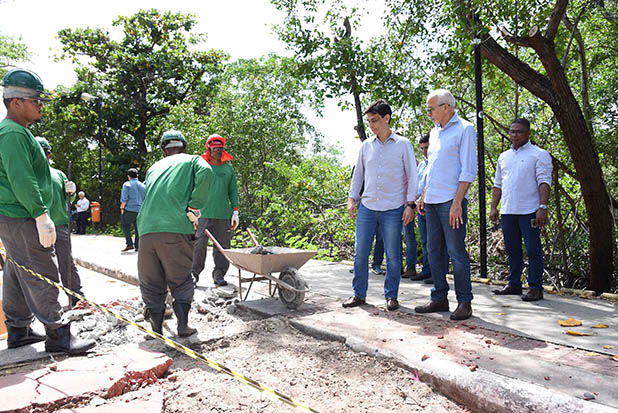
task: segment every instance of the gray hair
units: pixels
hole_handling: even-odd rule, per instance
[[[78,195],[84,195],[85,197],[85,195],[84,191],[80,191],[79,190]]]
[[[427,96],[427,100],[437,96],[437,104],[446,104],[455,109],[455,99],[449,90],[445,89],[438,89],[433,91]]]

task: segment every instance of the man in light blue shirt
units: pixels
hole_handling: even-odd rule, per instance
[[[399,306],[397,299],[402,261],[401,244],[402,222],[406,225],[413,220],[414,216],[417,187],[417,176],[416,163],[410,141],[393,133],[389,127],[392,111],[386,100],[380,99],[372,104],[365,112],[371,129],[376,136],[366,140],[361,147],[351,182],[347,207],[349,215],[356,218],[356,231],[353,288],[355,295],[342,304],[345,308],[358,306],[365,302],[368,285],[368,257],[377,226],[379,224],[385,248],[387,265],[384,286],[384,293],[389,311],[396,310]],[[407,192],[403,190],[406,178],[408,181]],[[363,194],[359,194],[364,184]]]
[[[473,299],[470,276],[470,262],[465,243],[467,216],[467,190],[476,177],[477,164],[476,147],[476,133],[472,124],[460,118],[455,111],[455,99],[448,90],[439,89],[430,93],[427,98],[427,113],[436,126],[430,131],[425,191],[419,202],[419,212],[426,214],[428,255],[434,286],[431,292],[431,300],[428,304],[416,307],[415,311],[420,313],[441,312],[449,312],[449,305],[447,297],[449,288],[446,277],[448,267],[447,252],[452,262],[458,308],[449,316],[453,320],[464,320],[472,316],[471,301]]]
[[[127,172],[128,181],[123,184],[121,195],[121,228],[125,237],[126,243],[126,247],[120,252],[126,252],[134,249],[138,252],[139,242],[139,234],[137,224],[137,217],[145,197],[145,187],[143,183],[138,180],[138,171],[134,168],[130,168]],[[133,242],[131,235],[131,225],[133,225],[135,230],[135,242]]]
[[[552,160],[548,152],[530,143],[530,122],[526,119],[520,118],[514,120],[509,130],[512,147],[500,155],[497,164],[490,213],[490,220],[498,221],[498,204],[502,198],[500,212],[505,248],[508,257],[509,269],[508,285],[501,289],[492,291],[498,295],[522,295],[522,282],[523,258],[521,242],[523,237],[529,261],[528,276],[529,292],[521,298],[525,301],[536,301],[543,298],[542,276],[544,267],[540,231],[546,224],[548,215],[547,207],[552,179]]]

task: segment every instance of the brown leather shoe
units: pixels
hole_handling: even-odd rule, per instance
[[[457,309],[451,314],[450,319],[453,320],[464,320],[469,318],[472,316],[472,312],[471,303],[469,302],[465,302],[463,303],[459,303]]]
[[[356,297],[357,296],[352,296],[354,297],[351,297],[343,303],[342,302],[342,307],[345,308],[350,308],[359,306],[365,304],[365,299]]]
[[[513,287],[508,285],[504,287],[505,288],[492,290],[493,294],[498,295],[521,295],[522,293],[522,288],[520,287],[521,288]]]
[[[386,307],[388,311],[393,311],[398,309],[399,308],[399,304],[397,299],[395,298],[388,298],[386,301],[387,304]]]
[[[128,245],[123,249],[122,248],[121,252],[126,252],[134,249],[134,246],[128,246]]]
[[[543,299],[543,290],[541,289],[529,289],[529,291],[523,296],[520,298],[524,301],[537,301]]]
[[[414,268],[408,268],[401,276],[401,278],[408,278],[412,279],[412,277],[416,277],[416,269]]]
[[[445,299],[437,301],[431,301],[425,305],[415,307],[415,312],[420,313],[446,312],[450,311],[449,310],[449,306],[448,299]]]

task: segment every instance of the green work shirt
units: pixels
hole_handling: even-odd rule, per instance
[[[210,165],[213,171],[213,179],[208,196],[207,204],[201,210],[201,214],[203,218],[230,219],[234,208],[238,208],[239,204],[238,188],[234,170],[231,163],[227,162],[220,165]]]
[[[47,212],[50,204],[52,195],[50,167],[42,148],[28,129],[9,119],[4,119],[0,124],[0,214],[15,218],[35,218]]]
[[[145,180],[146,193],[137,221],[140,236],[150,233],[167,232],[185,234],[194,234],[195,230],[193,225],[186,215],[187,207],[201,209],[206,203],[212,179],[212,168],[198,155],[176,154],[164,158],[151,166],[147,172]]]
[[[50,168],[52,183],[52,200],[49,209],[49,213],[50,217],[56,226],[63,225],[68,225],[68,217],[67,204],[68,196],[65,190],[65,182],[67,179],[66,175],[61,171],[54,168]],[[72,200],[76,197],[75,193],[72,194]]]

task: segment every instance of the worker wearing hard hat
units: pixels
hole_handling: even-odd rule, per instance
[[[213,173],[211,167],[199,156],[185,154],[187,141],[180,131],[170,130],[163,134],[160,145],[165,157],[151,166],[147,172],[145,179],[146,193],[137,221],[140,235],[140,242],[138,254],[138,271],[141,293],[153,331],[161,334],[168,287],[174,300],[172,305],[177,319],[177,333],[182,337],[194,334],[196,330],[188,326],[188,319],[194,292],[194,285],[191,274],[195,230],[201,209],[206,203]]]
[[[68,219],[67,202],[71,196],[74,198],[76,189],[75,183],[68,180],[65,174],[61,171],[50,166],[52,185],[52,199],[49,209],[49,214],[55,225],[56,237],[56,241],[54,246],[58,264],[62,285],[79,294],[83,295],[80,276],[71,255],[70,234],[68,223]],[[43,149],[48,160],[51,161],[52,155],[52,148],[48,141],[43,137],[37,136],[36,139]],[[74,307],[79,301],[78,297],[69,296],[70,307]]]
[[[45,340],[45,349],[49,352],[83,353],[94,346],[96,342],[89,340],[81,340],[70,334],[70,326],[62,321],[57,288],[36,277],[20,266],[25,267],[54,281],[59,282],[58,269],[53,259],[53,246],[56,240],[55,226],[50,216],[49,208],[52,196],[52,182],[50,169],[43,150],[26,126],[40,119],[42,114],[42,103],[51,100],[45,97],[44,87],[39,77],[33,72],[22,69],[12,69],[2,79],[4,105],[8,108],[6,117],[0,124],[0,233],[0,237],[6,249],[8,261],[3,273],[3,305],[8,333],[7,346],[13,348]],[[45,325],[46,337],[37,334],[29,328],[34,316]]]
[[[214,175],[208,198],[207,204],[202,209],[198,224],[193,260],[192,274],[197,284],[200,274],[204,269],[207,252],[208,238],[204,231],[208,229],[225,250],[230,248],[232,231],[239,225],[239,200],[237,184],[234,169],[231,164],[233,157],[225,151],[226,139],[218,135],[211,135],[206,142],[206,152],[201,155],[212,167]],[[224,278],[229,267],[229,262],[226,258],[217,248],[213,248],[213,257],[215,266],[212,275],[215,286],[224,286],[228,284]]]

